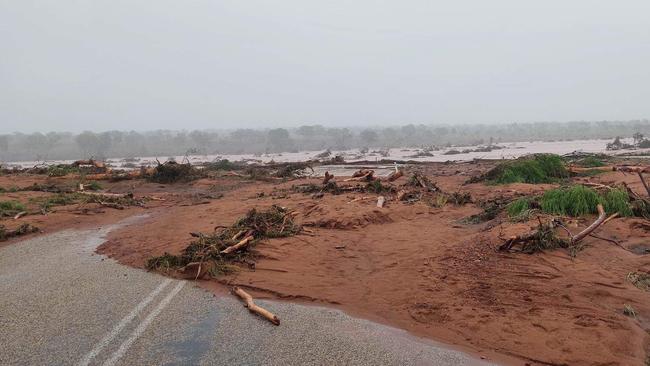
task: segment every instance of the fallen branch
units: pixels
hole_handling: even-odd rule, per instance
[[[385,201],[385,197],[383,196],[379,196],[377,202],[377,207],[379,208],[383,208]]]
[[[238,250],[244,247],[249,244],[249,242],[253,240],[254,237],[251,235],[249,235],[236,244],[235,244],[224,249],[219,253],[224,254],[228,254]]]
[[[275,325],[280,325],[280,319],[276,316],[267,310],[263,308],[258,306],[254,303],[251,295],[250,295],[242,289],[238,287],[234,287],[233,290],[234,293],[245,302],[245,305],[249,310],[251,312],[259,315],[266,319]]]
[[[627,172],[644,173],[650,173],[650,167],[632,166],[614,166],[612,169],[615,171]]]
[[[395,172],[393,172],[387,177],[387,181],[392,182],[403,176],[403,172],[396,167],[398,166],[395,166]]]
[[[595,221],[588,227],[576,235],[572,238],[571,243],[575,245],[577,243],[583,239],[601,225],[602,225],[606,218],[606,214],[602,205],[598,203],[597,208],[599,215],[596,221]]]
[[[363,169],[358,171],[353,174],[352,178],[345,179],[344,182],[353,181],[361,181],[365,180],[370,181],[374,180],[374,170],[369,170]]]
[[[17,220],[22,217],[28,214],[28,212],[24,211],[22,211],[18,213],[12,218],[15,220]]]

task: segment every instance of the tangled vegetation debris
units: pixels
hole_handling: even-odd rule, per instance
[[[180,164],[174,161],[168,161],[164,163],[159,163],[154,169],[152,174],[147,177],[148,180],[156,183],[167,184],[179,182],[185,182],[201,178],[203,175],[197,168],[188,163]]]
[[[38,228],[30,224],[24,223],[17,228],[13,230],[7,229],[4,225],[0,225],[0,241],[5,241],[13,237],[25,235],[31,233],[38,232],[39,230]]]
[[[181,254],[173,255],[166,253],[161,256],[150,258],[147,262],[147,269],[167,269],[184,266],[194,263],[206,263],[206,267],[199,265],[196,273],[198,278],[202,268],[210,268],[210,274],[215,277],[225,272],[232,270],[231,263],[244,262],[252,255],[250,249],[260,240],[267,238],[273,238],[293,236],[301,231],[302,227],[295,223],[291,214],[287,209],[279,206],[274,205],[266,211],[251,210],[242,218],[229,227],[220,228],[210,235],[196,233],[192,235],[198,238],[185,248]]]

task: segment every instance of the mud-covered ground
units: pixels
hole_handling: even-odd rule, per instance
[[[505,200],[524,195],[539,194],[555,185],[545,184],[487,185],[483,183],[464,184],[468,179],[492,168],[495,162],[450,163],[434,163],[408,167],[405,176],[390,184],[398,188],[408,182],[410,172],[419,170],[445,192],[470,192],[473,201],[459,206],[449,202],[439,207],[426,199],[404,204],[388,193],[385,208],[376,207],[378,194],[365,192],[326,193],[319,199],[291,188],[308,183],[321,184],[322,178],[258,181],[239,176],[224,176],[166,185],[133,180],[114,183],[102,182],[103,189],[114,193],[133,192],[136,197],[148,197],[143,207],[126,207],[123,211],[92,204],[55,206],[46,216],[36,212],[16,220],[6,217],[0,223],[10,228],[28,221],[46,232],[83,225],[95,225],[142,213],[149,217],[112,234],[100,251],[126,264],[142,268],[151,256],[180,253],[192,240],[189,232],[212,232],[216,226],[228,226],[251,209],[280,205],[296,212],[296,221],[308,229],[296,236],[260,241],[255,248],[256,264],[253,268],[243,265],[235,273],[201,282],[216,292],[234,284],[250,290],[255,296],[330,305],[354,314],[405,329],[415,334],[455,344],[486,354],[515,356],[524,364],[565,365],[644,365],[650,344],[650,293],[634,286],[627,278],[630,272],[649,272],[650,221],[639,218],[615,218],[595,232],[620,244],[591,237],[584,240],[586,247],[573,258],[565,248],[530,255],[496,250],[505,237],[526,232],[538,222],[534,215],[528,222],[512,223],[503,211],[493,220],[472,224],[463,219],[483,211],[481,203],[494,199]],[[605,183],[625,182],[640,195],[646,195],[637,175],[609,172],[572,180]],[[33,175],[0,175],[0,187],[30,185],[36,182],[74,183],[74,178],[51,178]],[[44,192],[5,192],[0,198],[29,202]],[[577,232],[591,223],[593,217],[568,220],[570,230]],[[340,186],[358,184],[335,177]],[[625,305],[634,309],[634,316],[624,314]]]

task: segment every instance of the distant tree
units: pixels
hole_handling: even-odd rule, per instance
[[[634,143],[634,144],[638,145],[639,144],[644,140],[644,136],[643,134],[639,132],[635,132],[632,137],[633,137]]]
[[[95,133],[89,131],[85,131],[75,137],[75,141],[81,151],[82,155],[85,157],[95,156],[94,155],[96,151],[96,147],[100,144],[99,139]]]
[[[7,135],[0,135],[0,152],[7,152],[9,148],[9,136]]]
[[[207,153],[207,150],[211,143],[212,137],[210,133],[203,131],[194,130],[189,135],[190,138],[203,153]]]
[[[361,131],[359,136],[362,141],[367,145],[371,145],[377,142],[379,137],[376,131],[375,131],[371,129],[366,129],[362,131]]]
[[[278,152],[291,150],[292,146],[292,142],[288,130],[281,128],[273,129],[268,131],[267,138],[268,146],[274,151]]]

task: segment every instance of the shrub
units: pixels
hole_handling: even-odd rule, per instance
[[[564,162],[559,156],[552,154],[536,154],[536,155],[502,163],[498,165],[480,177],[470,180],[470,182],[485,181],[492,184],[527,183],[535,184],[542,183],[551,183],[563,178],[567,178],[569,174]]]
[[[0,201],[0,217],[5,216],[13,216],[20,212],[25,210],[25,206],[21,203],[17,201]]]
[[[608,213],[614,213],[618,212],[620,216],[633,216],[634,214],[632,208],[630,204],[630,199],[628,194],[625,190],[617,188],[618,189],[608,190],[603,196],[603,205],[605,209]]]
[[[612,214],[617,212],[622,216],[631,216],[635,214],[631,205],[627,192],[621,189],[615,189],[609,190],[600,195],[593,189],[580,185],[576,185],[568,188],[555,189],[545,192],[540,201],[540,205],[543,211],[548,213],[571,216],[579,216],[597,213],[597,205],[602,204],[607,213]]]
[[[555,189],[545,192],[540,201],[540,205],[543,211],[548,213],[555,214],[573,216],[580,216],[597,212],[596,205],[602,202],[599,196],[594,190],[581,185],[576,185],[569,188],[559,189]]]
[[[511,218],[519,216],[530,209],[530,201],[526,198],[520,198],[510,203],[507,207],[507,212],[509,216]]]
[[[596,156],[588,156],[584,158],[576,161],[576,165],[583,167],[601,167],[607,165],[601,159]]]

